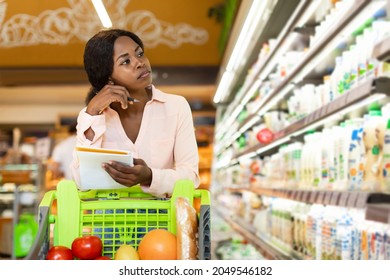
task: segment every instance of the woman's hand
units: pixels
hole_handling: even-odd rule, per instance
[[[130,95],[126,88],[122,86],[111,84],[107,84],[92,98],[87,107],[86,112],[91,115],[98,115],[102,113],[106,108],[110,106],[111,103],[118,102],[121,104],[122,109],[127,109],[128,105],[128,98]]]
[[[117,182],[123,185],[128,186],[133,186],[139,184],[145,186],[150,186],[152,179],[152,171],[142,159],[134,159],[134,166],[130,166],[121,162],[113,161],[103,164],[103,167],[110,176]]]

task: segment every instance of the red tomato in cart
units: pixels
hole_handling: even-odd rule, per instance
[[[112,260],[110,257],[106,256],[99,256],[99,257],[94,260]]]
[[[102,256],[102,252],[103,246],[101,239],[96,236],[91,235],[87,236],[77,237],[72,243],[72,244],[71,248],[74,256],[79,259],[84,260],[93,260],[101,256]]]
[[[73,254],[70,248],[63,246],[54,246],[49,249],[49,250],[46,257],[46,260],[73,260],[74,258]]]

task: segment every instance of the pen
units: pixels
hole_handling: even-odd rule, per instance
[[[126,99],[130,102],[141,102],[139,100],[131,97],[129,97]]]

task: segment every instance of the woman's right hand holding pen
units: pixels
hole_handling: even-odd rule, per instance
[[[91,115],[100,115],[108,107],[113,103],[117,102],[121,104],[122,109],[127,109],[129,101],[130,95],[126,88],[122,86],[116,85],[110,83],[104,86],[92,99],[89,103],[87,107],[86,112]]]

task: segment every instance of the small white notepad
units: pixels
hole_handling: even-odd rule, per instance
[[[120,162],[133,166],[133,159],[132,155],[129,151],[119,150],[102,149],[96,148],[76,147],[76,152],[78,156],[79,162],[80,178],[80,182],[81,186],[79,186],[80,190],[103,189],[115,189],[127,187],[114,181],[110,175],[103,169],[101,164],[112,160]]]

